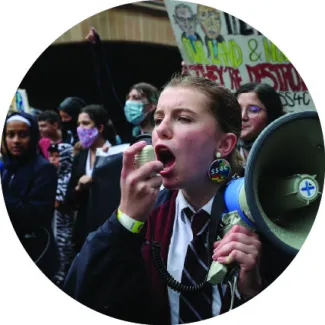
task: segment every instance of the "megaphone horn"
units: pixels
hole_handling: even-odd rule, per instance
[[[295,113],[290,113],[274,121],[266,127],[255,141],[249,155],[244,178],[233,179],[227,186],[225,193],[225,202],[229,212],[222,219],[224,226],[222,230],[224,236],[235,224],[240,224],[252,229],[256,229],[277,247],[288,254],[295,255],[301,248],[311,229],[319,207],[324,181],[325,164],[324,143],[321,127],[317,112],[313,111],[306,111]],[[221,283],[229,270],[225,265],[213,261],[208,276],[208,281],[213,284]]]

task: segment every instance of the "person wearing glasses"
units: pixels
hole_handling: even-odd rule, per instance
[[[249,153],[255,141],[262,131],[273,121],[285,114],[279,95],[273,87],[265,83],[246,83],[239,88],[235,94],[240,105],[242,114],[242,127],[240,136],[237,147],[244,161],[244,168],[243,173],[245,173],[245,167]],[[270,284],[283,272],[292,261],[293,257],[286,254],[275,247],[270,241],[262,235],[259,237],[262,239],[264,252],[268,257],[261,267],[261,271],[269,284]]]
[[[265,83],[246,83],[239,88],[235,94],[242,110],[242,129],[239,141],[238,142],[238,148],[242,157],[246,161],[251,148],[255,140],[266,126],[284,114],[282,103],[279,95],[273,87]]]

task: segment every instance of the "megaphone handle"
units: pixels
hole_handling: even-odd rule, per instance
[[[208,274],[207,281],[213,285],[216,285],[224,281],[225,278],[228,272],[228,267],[216,261],[213,261],[210,267]]]
[[[214,260],[211,264],[209,272],[208,271],[207,281],[213,285],[215,285],[223,282],[225,283],[231,281],[239,274],[240,266],[236,263],[232,263],[228,265],[225,265],[220,263]]]
[[[227,274],[230,269],[229,266],[220,263],[216,261],[213,261],[211,265],[210,269],[208,273],[207,281],[212,284],[215,285],[220,283],[223,282]],[[223,227],[221,231],[223,233],[218,236],[222,235],[222,237],[227,233],[229,232],[231,228],[235,225],[240,225],[245,227],[249,229],[253,229],[250,227],[242,220],[237,211],[232,211],[226,214],[225,214],[222,220],[224,222],[225,222]]]

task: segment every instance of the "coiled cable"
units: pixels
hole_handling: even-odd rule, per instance
[[[163,259],[161,255],[161,243],[154,241],[152,243],[152,256],[155,266],[160,277],[163,280],[167,283],[167,286],[177,292],[193,292],[200,291],[207,282],[208,272],[205,277],[204,281],[197,285],[190,286],[182,283],[173,278],[173,277],[168,271],[164,263]],[[208,247],[208,268],[209,270],[212,262],[212,255],[210,254],[210,250]]]

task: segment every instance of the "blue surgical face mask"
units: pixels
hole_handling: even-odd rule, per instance
[[[125,104],[124,110],[127,121],[133,124],[134,125],[138,125],[144,120],[145,116],[145,115],[143,112],[144,107],[144,103],[136,101],[127,100]]]

